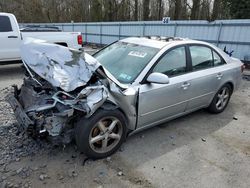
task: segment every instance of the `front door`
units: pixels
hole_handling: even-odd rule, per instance
[[[189,85],[190,85],[187,81],[188,78],[184,75],[187,71],[186,50],[186,46],[181,46],[170,50],[161,57],[151,72],[159,72],[168,75],[170,79],[170,84],[162,84],[146,83],[141,85],[139,89],[138,120],[137,128],[154,125],[163,122],[168,119],[179,115],[184,113],[188,100],[187,95],[189,92]]]

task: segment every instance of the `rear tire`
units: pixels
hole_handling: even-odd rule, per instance
[[[231,97],[232,93],[232,89],[230,85],[228,84],[224,84],[215,95],[209,107],[208,106],[208,111],[215,114],[223,112],[227,106]]]
[[[126,133],[126,121],[124,116],[119,110],[115,109],[116,110],[112,110],[98,109],[92,116],[88,118],[82,118],[76,123],[75,134],[76,143],[79,150],[88,156],[89,158],[96,159],[104,158],[112,154],[117,151],[125,139]]]

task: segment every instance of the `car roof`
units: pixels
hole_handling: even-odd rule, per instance
[[[151,47],[160,49],[166,46],[171,44],[172,47],[172,45],[189,44],[203,44],[211,46],[209,45],[211,44],[202,41],[192,40],[187,38],[171,37],[150,36],[145,36],[147,37],[130,37],[120,40],[120,41],[128,43],[137,44],[139,45]]]
[[[155,40],[144,37],[128,37],[130,38],[126,38],[121,40],[120,41],[128,43],[136,44],[140,45],[145,46],[156,48],[159,48],[160,49],[167,45],[167,43],[159,40]]]

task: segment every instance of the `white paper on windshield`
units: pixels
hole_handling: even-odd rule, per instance
[[[122,73],[118,76],[121,78],[128,80],[130,80],[132,77],[124,73]]]
[[[148,54],[144,52],[135,51],[131,51],[131,53],[130,51],[128,55],[138,57],[143,58]]]

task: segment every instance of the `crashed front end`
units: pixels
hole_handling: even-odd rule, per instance
[[[14,86],[14,93],[10,94],[7,99],[13,109],[17,120],[21,127],[28,131],[29,134],[35,137],[40,136],[48,136],[61,142],[68,143],[72,140],[74,129],[74,123],[79,117],[92,115],[107,99],[108,93],[107,87],[105,87],[100,76],[96,73],[100,66],[91,56],[63,47],[56,45],[44,43],[40,41],[27,41],[22,46],[21,51],[23,63],[27,71],[27,75],[20,89]]]
[[[107,96],[105,87],[101,85],[91,86],[87,87],[77,94],[77,92],[68,93],[61,90],[58,90],[48,85],[48,83],[43,83],[42,87],[31,78],[25,78],[23,84],[20,89],[14,86],[14,94],[8,95],[8,101],[12,107],[14,111],[16,118],[18,122],[28,133],[34,137],[41,136],[52,136],[50,137],[58,141],[62,141],[64,143],[68,143],[72,140],[73,134],[73,129],[74,121],[79,117],[83,116],[87,116],[93,113],[97,108],[101,106],[106,99],[106,95]]]

